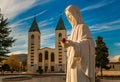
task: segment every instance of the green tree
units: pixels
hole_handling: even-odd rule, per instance
[[[14,38],[9,36],[11,31],[12,31],[10,27],[8,27],[8,19],[5,19],[3,15],[1,13],[0,15],[0,56],[5,56],[5,54],[10,52],[9,49],[9,47],[12,47],[12,43],[16,40],[14,39],[12,39]]]
[[[3,64],[2,66],[2,70],[5,71],[10,71],[10,66],[7,64]]]
[[[27,59],[25,59],[22,63],[22,70],[24,71],[28,70],[26,69],[27,65]]]
[[[7,64],[3,64],[2,67],[2,74],[4,74],[4,71],[10,71],[10,66]]]
[[[109,56],[108,48],[107,47],[105,43],[103,42],[103,38],[99,36],[98,37],[96,41],[96,48],[95,49],[96,53],[95,51],[96,55],[96,67],[100,67],[101,71],[101,78],[103,76],[102,71],[103,68],[107,70],[108,69],[111,67],[107,66],[109,62],[108,56]]]

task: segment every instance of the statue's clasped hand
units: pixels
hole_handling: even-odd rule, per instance
[[[62,47],[68,48],[69,47],[74,45],[73,41],[69,40],[67,40],[64,38],[62,38],[61,43]]]

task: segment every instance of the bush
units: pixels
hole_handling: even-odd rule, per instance
[[[40,74],[42,74],[43,73],[43,69],[39,69],[37,72]]]

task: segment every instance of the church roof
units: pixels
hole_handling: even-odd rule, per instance
[[[57,26],[55,30],[66,30],[65,25],[64,27],[64,23],[61,15],[60,18],[58,22]]]
[[[34,18],[34,20],[29,30],[29,32],[33,32],[36,31],[40,32],[37,22],[36,23],[36,18]]]

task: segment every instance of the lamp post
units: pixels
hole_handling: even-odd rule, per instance
[[[22,68],[22,62],[20,60],[19,64],[20,62],[20,71],[19,69],[20,73],[22,71],[21,66]]]

